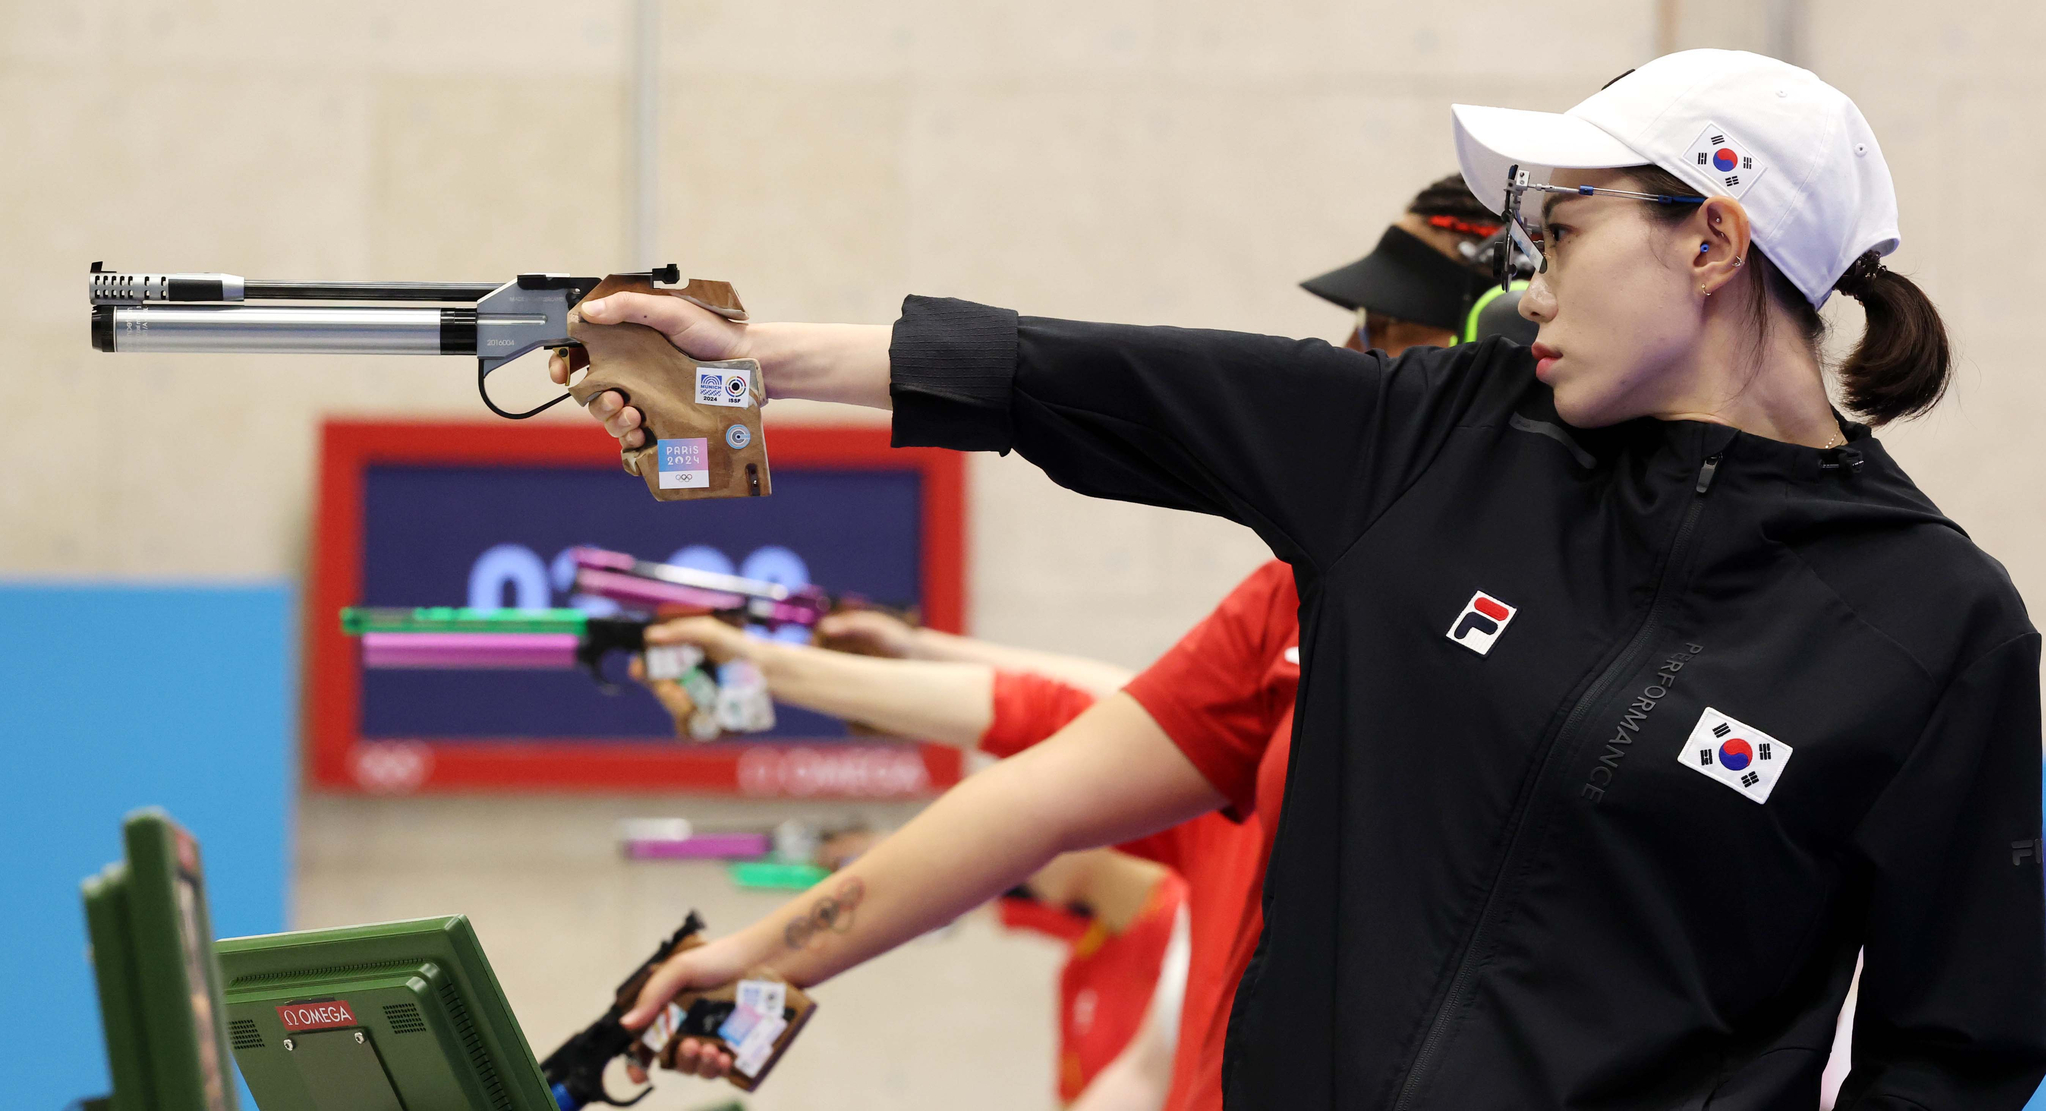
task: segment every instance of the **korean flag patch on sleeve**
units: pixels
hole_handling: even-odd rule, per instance
[[[1692,730],[1679,756],[1679,761],[1693,770],[1740,793],[1756,803],[1765,803],[1793,753],[1790,746],[1719,711],[1708,707]]]
[[[1709,124],[1687,151],[1687,159],[1698,172],[1718,183],[1732,196],[1739,199],[1768,168],[1736,139],[1715,124]]]

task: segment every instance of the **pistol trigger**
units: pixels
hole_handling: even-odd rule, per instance
[[[614,696],[618,694],[621,688],[619,684],[609,679],[603,669],[604,650],[600,648],[592,649],[588,646],[578,647],[577,658],[578,664],[587,671],[600,691],[604,694]]]
[[[620,1100],[611,1093],[607,1087],[603,1092],[603,1102],[618,1107],[630,1107],[642,1101],[654,1090],[653,1085],[650,1083],[630,1099]]]

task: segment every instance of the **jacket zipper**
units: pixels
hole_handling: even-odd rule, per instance
[[[1647,612],[1625,649],[1578,699],[1541,758],[1541,767],[1531,787],[1510,816],[1511,835],[1476,925],[1462,955],[1449,994],[1437,1012],[1401,1089],[1393,1111],[1410,1111],[1433,1072],[1445,1040],[1478,976],[1477,954],[1481,953],[1502,910],[1499,889],[1511,873],[1522,844],[1526,815],[1548,775],[1553,758],[1564,740],[1573,736],[1615,681],[1634,670],[1652,635],[1666,603],[1674,570],[1688,550],[1694,530],[1722,457],[1716,453],[1705,458],[1697,474],[1694,500],[1686,509]]]

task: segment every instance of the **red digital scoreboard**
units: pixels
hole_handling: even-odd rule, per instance
[[[807,582],[884,604],[916,607],[931,628],[960,632],[964,617],[964,473],[962,456],[937,449],[890,449],[886,427],[775,427],[767,432],[775,493],[765,498],[657,503],[620,467],[615,442],[594,426],[563,423],[331,422],[323,427],[314,545],[304,624],[306,775],[316,787],[339,791],[663,791],[797,798],[897,798],[929,795],[958,781],[961,755],[951,748],[849,735],[841,722],[779,706],[776,729],[741,743],[680,741],[652,696],[630,684],[608,696],[585,674],[566,672],[365,671],[337,616],[350,605],[601,606],[574,593],[565,550],[581,544],[792,584]]]

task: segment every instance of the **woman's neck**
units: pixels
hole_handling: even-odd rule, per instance
[[[1701,340],[1693,346],[1688,367],[1673,367],[1672,379],[1691,383],[1689,388],[1653,413],[1660,419],[1700,421],[1728,425],[1760,437],[1816,448],[1835,446],[1843,438],[1825,390],[1819,363],[1793,323],[1773,310],[1765,343],[1757,344],[1751,315],[1729,295],[1724,302],[1711,306]]]

